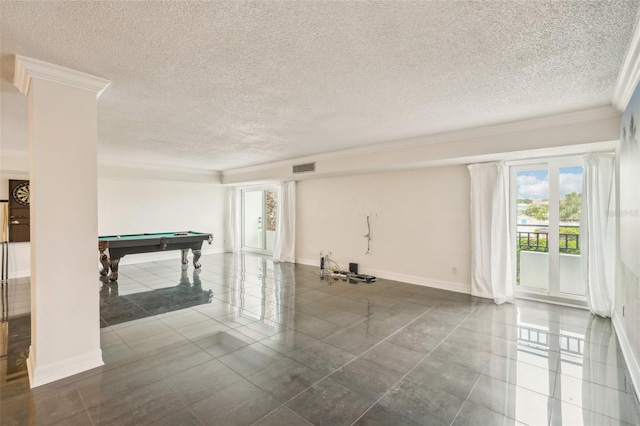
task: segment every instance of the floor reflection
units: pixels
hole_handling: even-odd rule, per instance
[[[9,380],[23,376],[27,373],[27,366],[26,361],[28,356],[30,343],[30,337],[31,317],[28,313],[9,318],[4,324],[2,332],[6,333],[7,339],[6,350],[3,354],[6,359],[6,375]]]
[[[105,327],[156,315],[179,310],[208,303],[213,299],[213,289],[203,289],[200,277],[201,269],[193,270],[191,281],[187,270],[182,271],[178,285],[171,287],[162,288],[132,293],[124,295],[119,295],[119,281],[110,282],[107,278],[101,277],[102,285],[100,292],[100,308],[101,326]]]
[[[0,376],[6,376],[7,380],[14,380],[26,375],[26,360],[28,356],[30,341],[30,327],[31,323],[30,310],[30,280],[26,278],[10,279],[3,278],[0,294],[2,308],[0,318]]]
[[[498,376],[516,386],[506,392],[500,402],[505,407],[504,412],[510,418],[528,424],[612,424],[638,424],[639,418],[638,403],[622,353],[610,320],[593,316],[583,311],[520,301],[516,314],[518,351],[512,362],[506,362],[503,370],[487,370],[488,375]]]
[[[640,424],[640,411],[611,321],[592,316],[587,311],[521,300],[514,304],[495,305],[491,300],[383,279],[373,284],[321,280],[315,267],[274,263],[264,256],[222,254],[202,257],[202,269],[179,270],[174,260],[121,266],[118,282],[99,282],[101,310],[101,345],[105,366],[31,392],[25,377],[10,381],[4,372],[0,380],[3,424],[51,423],[64,420],[68,424],[210,424],[214,418],[217,424],[332,424],[564,425],[591,424],[599,425]],[[15,323],[10,328],[17,332],[21,329]],[[28,336],[22,347],[28,348]]]

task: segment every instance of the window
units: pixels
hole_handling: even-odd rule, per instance
[[[581,158],[570,157],[544,160],[540,162],[511,166],[511,201],[512,229],[515,240],[515,277],[517,293],[521,295],[536,295],[555,299],[584,300],[585,288],[582,280],[580,254],[580,225],[583,169]]]
[[[270,255],[273,251],[277,221],[277,207],[278,191],[274,188],[249,188],[242,190],[242,248],[247,251],[260,252]]]

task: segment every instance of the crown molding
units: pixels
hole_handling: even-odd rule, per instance
[[[221,175],[221,172],[215,170],[173,166],[169,165],[146,163],[137,162],[112,159],[98,159],[98,165],[108,167],[131,168],[129,169],[142,170],[167,171],[175,173],[181,173],[217,177]],[[29,158],[29,151],[27,150],[10,148],[2,148],[1,152],[3,157]]]
[[[104,160],[99,159],[98,163],[99,177],[106,177],[149,179],[195,182],[221,184],[221,172],[213,170],[173,166],[108,159]],[[4,173],[10,173],[29,174],[29,150],[9,149],[4,148],[0,150],[2,154],[2,161],[0,161],[0,171]]]
[[[619,112],[624,112],[632,95],[640,80],[640,15],[639,13],[635,27],[624,62],[621,69],[616,87],[614,92],[612,104]]]
[[[24,95],[28,95],[31,85],[32,78],[36,78],[47,81],[65,85],[72,87],[95,92],[97,98],[104,91],[111,81],[85,73],[38,60],[19,55],[15,55],[15,63],[14,84]]]
[[[98,159],[98,165],[101,166],[114,167],[129,168],[138,170],[142,169],[147,170],[164,171],[168,171],[189,174],[216,176],[220,176],[220,172],[212,169],[208,169],[184,167],[161,164],[137,162],[131,161],[121,160],[110,158],[112,159]]]
[[[220,184],[222,180],[222,173],[214,170],[171,166],[158,164],[131,162],[132,161],[119,161],[111,159],[105,160],[98,160],[99,177],[120,178],[148,179],[173,181],[196,182],[212,184]]]
[[[621,113],[611,106],[603,106],[586,110],[576,111],[518,121],[464,129],[386,142],[324,153],[241,168],[225,170],[222,171],[223,176],[257,172],[280,167],[289,167],[295,164],[375,153],[397,150],[476,138],[530,130],[571,124],[615,117],[619,117]]]

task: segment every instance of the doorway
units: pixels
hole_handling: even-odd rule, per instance
[[[580,225],[583,169],[581,158],[568,157],[564,158],[549,159],[539,162],[511,166],[511,198],[512,234],[515,240],[514,249],[514,268],[517,296],[582,305],[585,301],[585,288],[582,276],[580,254]]]
[[[274,246],[275,236],[277,221],[277,208],[278,192],[276,188],[270,187],[268,188],[248,188],[242,190],[242,249],[246,251],[265,254],[272,254]]]

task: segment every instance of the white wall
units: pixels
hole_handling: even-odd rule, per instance
[[[173,180],[146,179],[128,177],[98,176],[98,227],[100,235],[189,230],[212,233],[214,237],[213,245],[203,244],[203,253],[214,253],[223,251],[225,203],[227,202],[227,189],[218,183],[188,182],[182,177],[177,177]],[[10,243],[9,248],[9,278],[26,277],[30,275],[30,243]],[[132,255],[122,258],[122,264],[129,264],[157,259],[178,258],[180,253],[176,251],[163,253]],[[0,199],[8,198],[8,179],[29,179],[28,171],[9,171],[0,173]],[[104,176],[112,173],[102,171]],[[96,246],[96,261],[98,251]]]
[[[619,150],[617,169],[617,192],[616,196],[618,217],[617,225],[616,240],[618,244],[615,295],[615,304],[613,320],[634,384],[636,391],[640,396],[640,276],[637,271],[640,264],[640,241],[636,231],[640,228],[640,206],[636,203],[640,202],[640,191],[638,183],[624,174],[635,167],[636,173],[640,166],[640,151],[637,147],[640,143],[640,136],[636,133],[634,142],[636,150]],[[621,127],[628,126],[629,115],[633,113],[636,124],[640,113],[640,84],[636,84],[634,92],[621,121]],[[632,203],[624,203],[622,195],[632,193]],[[621,174],[621,164],[627,167]],[[621,143],[630,143],[624,140],[621,134]]]
[[[470,216],[469,175],[465,165],[301,181],[297,183],[296,257],[298,262],[319,265],[320,250],[332,252],[332,257],[346,270],[349,262],[359,263],[359,272],[372,274],[381,277],[466,292],[470,292]],[[366,214],[370,215],[372,241],[369,255],[364,254],[367,250],[367,239],[363,237],[367,233]]]
[[[203,244],[203,254],[223,251],[224,243],[224,234],[223,230],[227,189],[218,184],[206,183],[111,177],[101,177],[98,181],[98,226],[100,235],[117,235],[160,232],[195,231],[214,234],[213,245]],[[179,251],[130,255],[123,258],[121,264],[134,263],[156,259],[177,258],[181,255]]]

